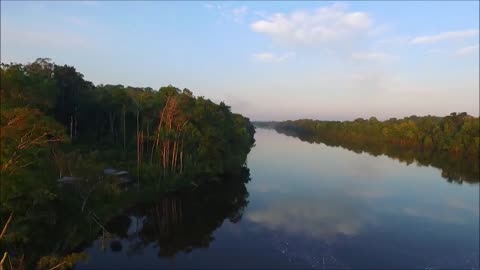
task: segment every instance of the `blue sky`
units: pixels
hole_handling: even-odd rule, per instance
[[[225,101],[233,110],[256,120],[279,120],[303,118],[342,120],[374,116],[381,119],[417,115],[445,115],[455,111],[464,111],[474,115],[479,114],[479,2],[217,2],[73,2],[27,2],[1,1],[1,62],[32,62],[38,57],[47,57],[59,64],[73,65],[89,80],[96,84],[107,83],[158,88],[170,84],[191,89],[195,95],[208,97],[215,101]]]

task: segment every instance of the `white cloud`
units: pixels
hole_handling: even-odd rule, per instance
[[[366,60],[381,61],[390,60],[394,58],[395,57],[391,55],[386,53],[380,52],[357,52],[352,54],[352,58],[356,60]]]
[[[427,44],[439,42],[448,40],[463,39],[471,37],[478,35],[479,31],[478,29],[470,29],[466,30],[445,32],[444,32],[434,35],[419,36],[412,39],[411,39],[410,43],[413,44]]]
[[[235,8],[232,10],[233,20],[236,22],[242,22],[245,16],[247,15],[248,9],[246,6],[240,6],[242,7]]]
[[[455,54],[463,56],[464,55],[468,55],[476,53],[480,52],[479,51],[479,44],[474,45],[461,48],[455,51]]]
[[[253,54],[253,60],[259,62],[265,62],[270,63],[281,62],[286,60],[292,57],[294,57],[295,54],[291,52],[289,53],[279,54],[281,55],[268,52],[265,52],[261,53]]]
[[[277,13],[269,16],[267,19],[256,21],[251,24],[251,29],[256,32],[263,33],[269,36],[275,40],[292,44],[305,45],[320,45],[332,42],[342,41],[350,39],[360,34],[367,34],[373,23],[369,15],[363,12],[348,12],[345,5],[339,4],[320,8],[313,11],[297,11],[290,14]]]
[[[246,219],[250,221],[265,227],[271,230],[276,230],[305,235],[318,239],[326,241],[333,241],[339,234],[351,236],[357,235],[367,224],[371,224],[375,222],[373,217],[367,213],[364,213],[359,205],[356,205],[330,197],[319,197],[314,200],[298,198],[294,200],[283,202],[277,202],[267,206],[262,209],[251,211],[246,215]]]

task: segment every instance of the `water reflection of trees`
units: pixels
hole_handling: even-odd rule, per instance
[[[310,143],[322,143],[328,146],[340,147],[358,153],[367,153],[374,156],[386,155],[391,158],[405,163],[409,165],[415,162],[422,166],[431,166],[441,170],[441,176],[449,182],[461,184],[464,182],[469,183],[480,183],[480,172],[478,159],[472,158],[467,158],[453,155],[449,153],[443,152],[416,150],[406,149],[396,145],[382,143],[378,143],[374,141],[364,142],[342,140],[334,137],[320,136],[311,136],[290,131],[278,130],[277,131],[288,136],[295,137]]]
[[[108,223],[107,228],[111,233],[115,234],[118,239],[127,241],[129,247],[118,247],[119,242],[112,242],[110,247],[119,250],[125,249],[129,254],[138,253],[152,244],[156,244],[159,250],[157,254],[161,257],[172,257],[181,252],[188,252],[198,248],[207,248],[214,239],[213,233],[227,219],[234,223],[239,221],[248,202],[248,193],[244,183],[249,180],[249,174],[247,169],[240,177],[243,179],[229,179],[225,181],[207,184],[192,190],[186,190],[164,196],[155,202],[138,204],[121,215],[114,218]]]
[[[247,204],[248,193],[245,184],[250,178],[248,169],[244,168],[239,175],[226,177],[219,179],[213,183],[205,183],[196,188],[169,194],[162,193],[155,196],[160,199],[153,202],[149,194],[137,194],[133,191],[122,194],[114,199],[108,190],[100,189],[91,200],[88,209],[82,212],[80,207],[82,200],[73,192],[47,200],[39,201],[46,195],[38,196],[34,201],[29,197],[21,197],[0,208],[0,226],[6,222],[2,219],[14,211],[14,217],[5,238],[0,241],[0,250],[8,252],[15,265],[23,265],[21,269],[37,269],[41,260],[46,267],[40,269],[49,269],[51,265],[57,265],[58,260],[75,262],[84,258],[80,256],[85,249],[95,247],[95,239],[99,242],[102,249],[110,248],[113,252],[123,252],[132,253],[139,252],[151,243],[159,244],[159,256],[172,256],[181,251],[187,251],[197,248],[207,247],[213,239],[212,233],[227,219],[233,222],[239,221]],[[121,206],[131,205],[132,200],[141,203],[124,211]],[[112,214],[120,210],[122,215]],[[98,215],[97,222],[92,217]],[[104,231],[101,224],[107,225]],[[40,189],[41,193],[48,189]]]

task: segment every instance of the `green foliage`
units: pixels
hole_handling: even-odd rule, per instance
[[[55,82],[52,78],[54,65],[49,62],[49,59],[38,59],[33,63],[28,65],[14,64],[1,64],[1,81],[0,96],[3,109],[11,107],[32,107],[37,108],[44,112],[51,111],[55,104],[55,98],[58,94],[58,90],[55,86]]]
[[[321,121],[304,119],[293,121],[287,121],[274,124],[276,129],[287,131],[293,131],[305,135],[313,135],[327,140],[333,138],[345,141],[370,142],[395,144],[412,149],[430,149],[441,152],[448,152],[452,154],[475,157],[479,156],[479,148],[478,139],[480,135],[479,118],[470,116],[465,113],[453,113],[444,117],[426,116],[422,117],[412,116],[398,120],[392,119],[385,121],[379,121],[372,116],[368,121],[360,119],[342,122],[336,121]]]

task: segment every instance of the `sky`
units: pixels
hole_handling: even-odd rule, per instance
[[[235,112],[243,114],[253,120],[281,120],[307,118],[326,120],[349,120],[374,116],[381,119],[414,115],[446,115],[452,112],[464,112],[479,116],[479,1],[459,2],[392,2],[388,1],[354,2],[273,2],[269,1],[215,2],[201,2],[53,1],[49,2],[1,1],[1,62],[29,63],[40,57],[50,58],[57,64],[73,65],[90,81],[96,84],[119,84],[157,88],[171,84],[181,89],[188,88],[197,96],[203,96],[216,102],[225,101]]]

